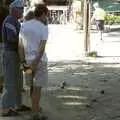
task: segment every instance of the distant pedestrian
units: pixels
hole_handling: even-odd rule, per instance
[[[95,10],[92,17],[91,22],[93,22],[95,20],[98,32],[100,36],[100,40],[104,39],[102,38],[102,34],[104,29],[104,22],[106,14],[106,13],[103,8],[100,8],[99,3],[94,3],[94,5],[93,5]]]

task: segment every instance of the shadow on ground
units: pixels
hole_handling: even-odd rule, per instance
[[[61,62],[50,62],[48,66],[49,74],[49,84],[47,88],[43,89],[41,104],[42,104],[44,114],[48,115],[49,119],[47,120],[120,120],[120,92],[119,88],[120,84],[120,64],[105,63],[90,63],[79,61],[63,61]],[[25,97],[24,98],[24,102],[28,104],[29,103],[30,105],[30,103],[27,96]],[[23,113],[23,116],[16,119],[24,120],[25,118]],[[64,80],[65,86],[61,88],[63,82]],[[6,118],[2,118],[1,120],[7,120]],[[14,120],[13,118],[10,120]],[[27,114],[28,115],[31,113]]]
[[[49,114],[53,120],[57,119],[64,120],[111,120],[115,120],[120,119],[120,115],[119,117],[120,111],[119,100],[120,94],[119,90],[120,82],[120,77],[119,79],[120,73],[119,74],[120,68],[120,64],[96,63],[85,63],[81,61],[65,61],[67,62],[63,62],[49,63],[49,86],[44,92],[44,102],[43,106],[46,106],[46,112],[48,109],[48,105],[49,107]],[[63,80],[67,83],[64,89],[60,88]],[[54,117],[57,116],[56,118]]]

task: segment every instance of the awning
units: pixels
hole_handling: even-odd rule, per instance
[[[110,3],[112,4],[108,3],[104,4],[106,3],[101,3],[104,9],[104,10],[114,12],[120,12],[120,3]]]
[[[108,3],[107,0],[105,1],[99,0],[99,3],[102,8],[106,11],[113,12],[120,12],[120,3],[117,1],[120,1],[120,0],[114,0],[114,2],[111,0],[112,1],[108,0],[110,1]],[[94,3],[95,2],[97,1],[93,0],[93,5]]]

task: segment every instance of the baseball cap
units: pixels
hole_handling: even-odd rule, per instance
[[[12,8],[20,8],[25,6],[24,3],[24,1],[22,0],[14,0],[10,5],[9,7]]]

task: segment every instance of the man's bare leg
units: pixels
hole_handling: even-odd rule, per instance
[[[34,115],[39,113],[40,111],[39,102],[40,104],[41,91],[41,87],[33,87],[33,91],[31,96],[32,100],[32,112]]]
[[[98,32],[100,40],[103,40],[102,35],[102,31],[100,31]]]

